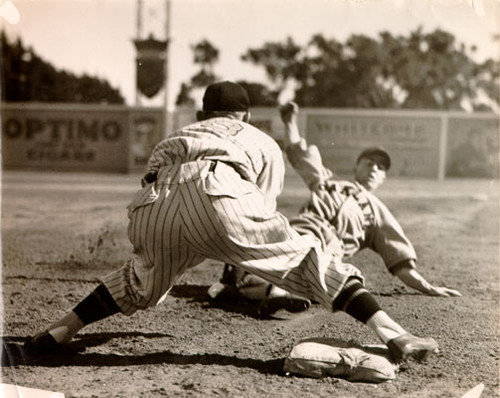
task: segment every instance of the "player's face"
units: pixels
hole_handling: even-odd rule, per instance
[[[380,187],[383,183],[385,179],[386,175],[386,168],[384,165],[383,159],[377,155],[373,155],[371,156],[362,158],[357,164],[355,168],[355,179],[363,186],[369,191],[373,191]]]

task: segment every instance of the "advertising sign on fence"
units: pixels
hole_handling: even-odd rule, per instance
[[[164,116],[162,110],[157,110],[135,108],[129,112],[130,140],[129,155],[129,170],[141,172],[146,170],[148,160],[152,150],[157,143],[163,139],[164,133]]]
[[[446,176],[449,177],[468,177],[499,178],[499,158],[500,154],[499,141],[499,118],[476,118],[472,116],[468,118],[451,117],[448,122]]]
[[[351,174],[358,154],[366,147],[382,145],[390,154],[392,159],[391,176],[433,178],[459,177],[474,178],[499,178],[499,116],[493,113],[379,110],[325,109],[304,108],[299,115],[299,130],[309,143],[319,147],[325,166],[340,175]],[[150,153],[157,143],[176,129],[195,122],[195,108],[180,108],[172,115],[170,127],[165,127],[165,116],[161,108],[95,105],[45,104],[2,104],[2,167],[9,169],[25,169],[59,171],[145,172]],[[276,108],[254,108],[250,122],[271,136],[283,146],[284,128]]]
[[[56,171],[85,171],[126,172],[145,169],[151,149],[162,137],[163,119],[162,112],[157,109],[137,109],[119,106],[52,105],[44,104],[11,104],[2,106],[2,166],[7,169],[26,169]]]
[[[308,143],[317,145],[322,155],[325,165],[340,174],[350,173],[358,154],[366,147],[375,146],[382,146],[390,153],[392,160],[391,174],[401,176],[436,177],[439,163],[439,144],[441,124],[440,118],[436,116],[420,115],[400,115],[396,114],[382,115],[363,113],[347,114],[312,114],[307,117],[306,127]]]
[[[128,129],[126,115],[123,111],[116,110],[96,109],[83,112],[70,107],[31,106],[2,109],[2,154],[4,168],[22,168],[52,170],[65,170],[114,171],[123,172],[127,170],[128,139],[127,135]]]

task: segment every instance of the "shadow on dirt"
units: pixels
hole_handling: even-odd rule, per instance
[[[225,296],[215,299],[210,298],[207,293],[209,286],[191,285],[175,285],[169,293],[172,297],[192,299],[194,301],[201,303],[208,308],[217,308],[228,312],[242,315],[262,320],[265,319],[277,319],[270,317],[264,317],[258,313],[260,301],[256,300],[249,300],[237,295],[231,296]]]
[[[55,353],[42,355],[35,355],[27,351],[23,345],[24,338],[15,337],[2,337],[2,354],[1,367],[26,366],[49,367],[77,366],[88,367],[103,367],[149,365],[207,365],[230,366],[253,369],[265,374],[283,374],[284,358],[269,360],[262,360],[215,354],[202,354],[184,355],[166,351],[141,355],[119,354],[83,353],[89,346],[102,344],[113,338],[134,335],[150,337],[164,337],[169,335],[156,334],[128,333],[124,334],[118,333],[104,333],[100,334],[87,335],[69,344]]]
[[[207,293],[209,286],[197,285],[175,285],[169,293],[172,297],[189,299],[204,304],[205,308],[217,308],[232,313],[246,316],[261,320],[272,320],[287,319],[287,317],[268,315],[263,315],[259,313],[259,307],[261,303],[259,300],[249,300],[235,293],[222,295],[216,299],[211,299]],[[409,296],[422,295],[417,292],[411,292],[402,288],[395,288],[390,291],[371,291],[376,296],[386,297]],[[319,304],[313,302],[313,307],[319,307]],[[279,315],[283,315],[282,311]]]
[[[66,282],[85,283],[89,283],[96,284],[100,282],[100,280],[96,278],[87,279],[77,278],[52,277],[37,277],[21,275],[12,275],[4,277],[4,281],[17,280],[23,280],[43,282]]]

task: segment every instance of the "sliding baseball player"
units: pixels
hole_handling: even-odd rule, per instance
[[[417,337],[409,333],[383,311],[376,300],[364,287],[362,274],[353,266],[342,262],[332,249],[337,243],[333,236],[320,241],[314,234],[299,234],[276,209],[276,198],[281,190],[284,176],[284,164],[280,148],[269,136],[249,124],[249,98],[243,87],[231,82],[220,82],[207,87],[203,100],[203,109],[197,115],[199,121],[182,128],[156,146],[152,152],[142,187],[135,195],[128,207],[129,222],[128,233],[135,255],[119,269],[105,276],[101,284],[66,315],[26,342],[27,351],[34,354],[51,353],[67,343],[85,326],[118,313],[129,315],[160,304],[181,275],[207,258],[233,264],[283,289],[316,301],[330,311],[343,310],[368,326],[388,347],[394,362],[409,358],[424,359],[439,348],[434,339]]]
[[[305,139],[301,138],[297,124],[298,106],[291,102],[281,107],[280,111],[285,127],[285,144],[287,158],[312,192],[311,200],[301,210],[300,214],[290,220],[291,224],[299,233],[312,234],[323,240],[325,235],[333,234],[341,240],[336,255],[346,258],[351,257],[362,249],[368,248],[380,255],[390,273],[396,276],[406,285],[427,295],[447,297],[461,295],[457,290],[432,285],[417,271],[415,250],[398,222],[388,209],[373,193],[382,185],[391,166],[390,156],[383,148],[375,147],[367,148],[359,154],[354,169],[354,181],[340,180],[328,169],[323,166],[321,156],[316,146],[308,146]],[[269,315],[283,308],[293,312],[304,310],[310,307],[310,300],[297,296],[271,285],[266,281],[226,264],[221,281],[213,285],[207,292],[212,299],[225,298],[231,295],[239,295],[251,300],[263,300],[259,310],[262,315]]]

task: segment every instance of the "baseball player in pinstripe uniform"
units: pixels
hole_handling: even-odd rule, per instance
[[[331,311],[344,310],[369,326],[388,347],[396,362],[409,357],[421,359],[438,349],[433,338],[419,338],[407,332],[384,312],[363,284],[363,278],[356,268],[331,255],[337,242],[328,238],[322,242],[312,234],[300,235],[276,209],[276,198],[281,190],[284,176],[284,164],[280,148],[270,137],[249,124],[249,98],[242,86],[229,82],[218,82],[207,87],[203,100],[203,110],[197,113],[198,122],[182,128],[158,144],[152,151],[142,188],[136,193],[128,207],[129,224],[128,234],[136,255],[120,268],[104,277],[101,284],[64,317],[27,341],[25,347],[31,354],[50,352],[68,342],[82,327],[117,313],[129,315],[161,303],[178,278],[190,268],[209,258],[236,265],[287,291],[315,300]]]
[[[285,149],[288,160],[311,190],[312,195],[310,200],[301,210],[300,214],[290,220],[291,225],[300,233],[311,233],[323,240],[324,233],[336,235],[342,242],[336,255],[343,257],[351,257],[363,248],[369,248],[380,255],[389,271],[407,285],[425,294],[432,296],[461,296],[457,290],[432,285],[416,269],[416,253],[411,243],[398,222],[384,204],[372,194],[384,181],[391,164],[390,156],[383,148],[375,147],[365,149],[358,156],[354,170],[354,181],[340,180],[328,169],[323,166],[321,156],[316,146],[308,146],[305,139],[301,138],[297,124],[298,106],[291,102],[281,107],[280,111],[285,127]],[[271,285],[267,281],[226,264],[221,281],[209,288],[209,295],[214,298],[238,294],[248,299],[263,300],[260,310],[263,315],[268,315],[282,308],[293,310],[306,309],[311,305],[302,299]]]

